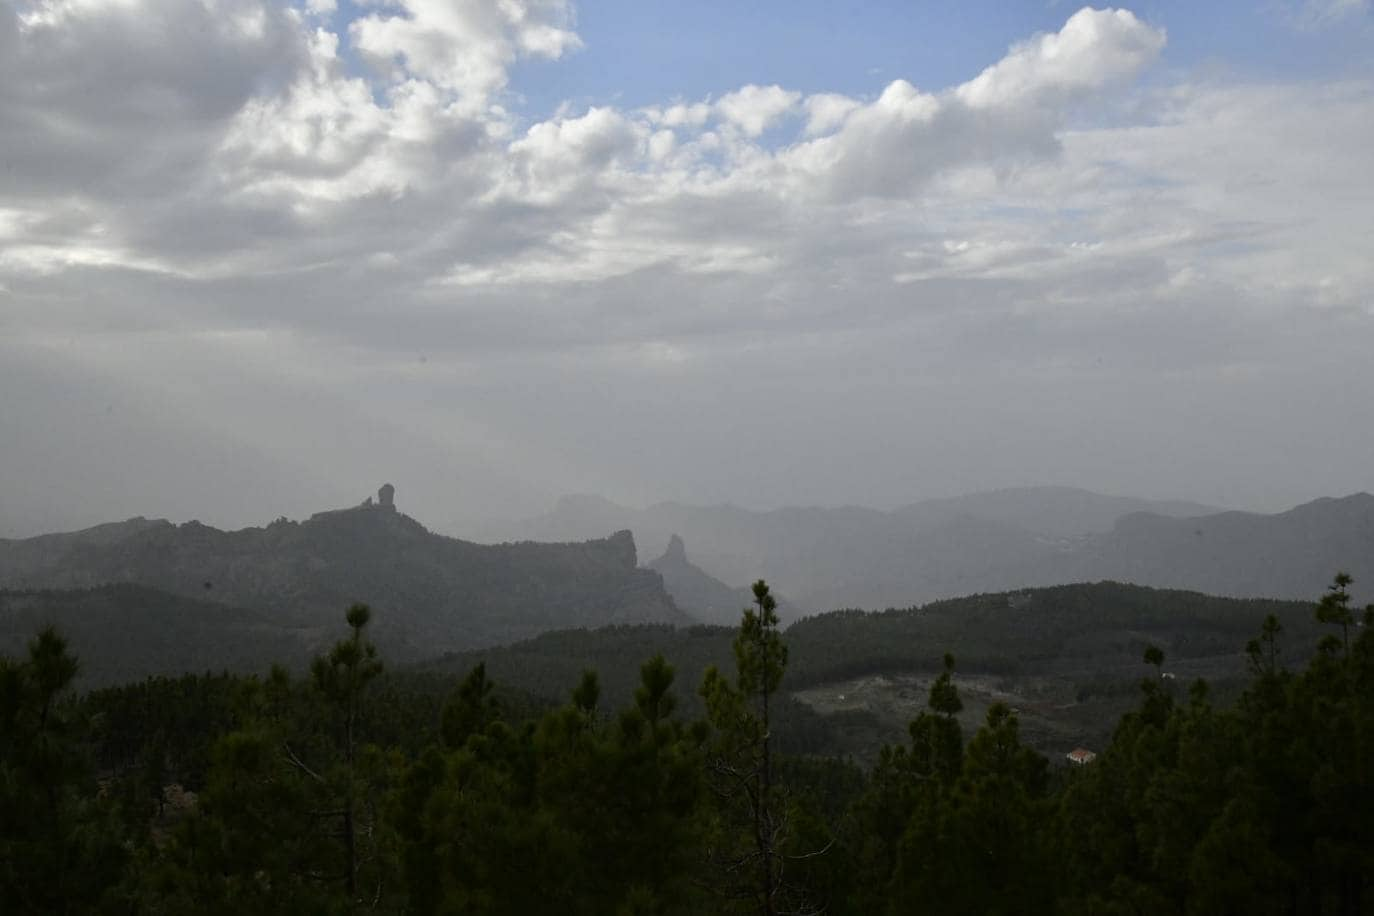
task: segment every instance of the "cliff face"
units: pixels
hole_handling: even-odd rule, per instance
[[[0,543],[0,588],[85,588],[106,583],[138,583],[181,595],[255,609],[281,623],[298,626],[333,626],[351,602],[372,604],[377,638],[392,650],[415,656],[508,642],[554,628],[599,626],[613,623],[690,622],[674,605],[657,573],[636,568],[636,549],[629,531],[582,543],[481,545],[434,534],[384,501],[316,515],[302,523],[280,520],[264,528],[223,531],[194,522],[178,525],[162,522],[103,526],[99,537],[90,532]]]
[[[674,533],[664,554],[646,565],[661,575],[667,590],[682,609],[702,622],[725,625],[737,625],[743,608],[750,604],[752,596],[747,589],[733,589],[709,575],[688,560],[683,540]]]
[[[731,588],[708,574],[689,560],[683,539],[678,534],[673,534],[663,555],[646,565],[659,573],[668,592],[683,610],[704,623],[733,627],[738,626],[744,609],[754,604],[754,596],[750,587]],[[782,620],[795,619],[799,614],[785,599],[775,594],[778,604],[777,612]]]

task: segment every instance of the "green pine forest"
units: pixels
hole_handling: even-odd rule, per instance
[[[959,652],[978,652],[953,630],[931,652],[948,650],[905,737],[868,757],[828,754],[788,696],[789,682],[868,670],[840,635],[845,615],[827,615],[782,633],[767,584],[758,582],[727,653],[690,680],[659,652],[640,659],[637,681],[606,689],[594,668],[570,674],[557,705],[497,675],[501,659],[451,658],[438,667],[391,670],[368,634],[374,616],[365,604],[342,609],[337,642],[303,668],[273,667],[269,673],[186,675],[80,690],[81,660],[54,626],[38,630],[23,652],[0,660],[0,913],[221,914],[832,914],[1357,914],[1374,912],[1374,607],[1352,607],[1349,576],[1340,575],[1300,625],[1269,612],[1249,621],[1245,683],[1226,691],[1167,675],[1165,652],[1151,644],[1140,656],[1138,685],[1097,758],[1080,767],[1046,757],[1026,743],[1016,709],[992,702],[976,730],[963,725]],[[836,649],[821,672],[819,654],[789,660],[789,642],[809,626]],[[880,627],[906,627],[901,615],[876,615]]]

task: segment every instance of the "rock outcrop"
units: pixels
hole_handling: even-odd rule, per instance
[[[662,575],[665,588],[680,608],[702,622],[734,627],[739,624],[743,609],[753,604],[752,590],[748,588],[732,588],[711,576],[689,560],[683,539],[674,532],[670,537],[665,553],[647,566]],[[785,619],[796,617],[795,610],[783,599],[779,598],[779,616]]]

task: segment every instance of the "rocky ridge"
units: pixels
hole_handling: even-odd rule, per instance
[[[361,600],[374,607],[377,638],[404,654],[417,656],[508,642],[551,629],[626,623],[692,623],[671,600],[657,572],[638,568],[634,539],[629,531],[575,543],[523,542],[487,545],[437,535],[395,508],[393,487],[357,507],[318,513],[302,523],[282,518],[264,527],[224,531],[194,521],[183,524],[141,519],[65,534],[0,543],[0,589],[84,589],[109,583],[136,583],[179,595],[252,609],[281,625],[305,627],[335,624],[350,603]]]

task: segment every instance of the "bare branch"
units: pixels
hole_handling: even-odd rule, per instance
[[[288,762],[321,784],[327,782],[323,777],[312,769],[299,758],[290,746],[289,742],[283,741],[282,746],[286,754]]]

